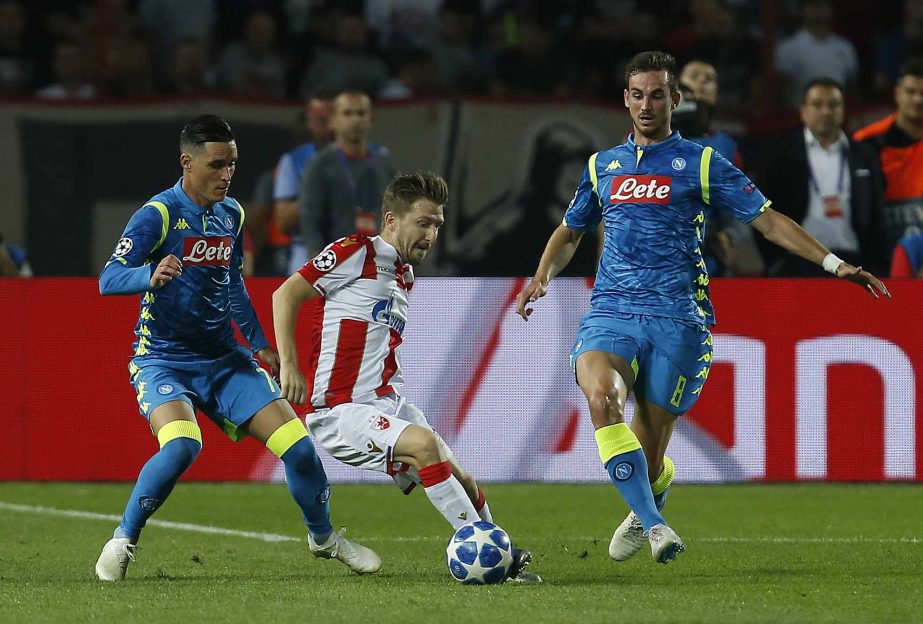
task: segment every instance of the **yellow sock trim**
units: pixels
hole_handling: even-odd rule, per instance
[[[266,447],[278,457],[280,458],[296,443],[301,439],[308,436],[307,432],[304,425],[299,419],[295,418],[287,422],[278,428],[269,438],[266,443]]]
[[[636,436],[626,423],[619,423],[601,428],[595,431],[595,436],[600,455],[600,459],[604,465],[615,456],[642,448],[642,447]]]
[[[663,470],[657,480],[651,485],[652,491],[655,496],[663,493],[671,484],[675,476],[675,465],[669,457],[664,456],[664,465]]]
[[[182,437],[193,439],[202,444],[201,430],[197,424],[193,422],[185,420],[176,420],[168,423],[159,429],[157,436],[161,448],[174,439]]]

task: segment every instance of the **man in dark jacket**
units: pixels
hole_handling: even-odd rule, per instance
[[[888,261],[882,247],[879,222],[883,199],[883,183],[872,153],[868,148],[849,139],[842,129],[845,112],[842,87],[831,78],[818,78],[810,82],[805,89],[801,112],[803,127],[782,136],[774,147],[765,151],[760,187],[778,209],[798,223],[834,253],[848,262],[855,262],[874,272],[886,266]],[[781,253],[759,237],[769,276],[822,277],[824,272],[794,256]]]

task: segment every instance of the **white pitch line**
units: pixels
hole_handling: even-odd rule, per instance
[[[783,537],[765,536],[735,537],[725,536],[723,537],[688,537],[687,542],[735,543],[824,544],[923,544],[923,539],[914,537],[881,538],[861,537]],[[246,531],[197,524],[151,519],[146,525],[184,531],[246,538],[269,542],[303,542],[303,538],[271,533]],[[10,503],[0,501],[0,510],[113,522],[121,522],[121,516],[117,515],[30,505]],[[406,542],[443,541],[447,538],[440,536],[397,536],[395,537],[361,537],[356,539],[361,541],[382,542]],[[567,541],[606,541],[609,537],[587,537],[570,537]]]

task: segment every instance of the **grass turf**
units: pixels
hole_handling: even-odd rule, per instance
[[[545,577],[542,586],[463,587],[448,576],[443,551],[451,531],[420,491],[405,498],[391,485],[333,487],[333,524],[349,526],[347,535],[377,549],[385,564],[379,575],[357,576],[337,562],[314,559],[302,542],[267,542],[247,537],[206,534],[156,526],[146,528],[139,555],[123,583],[107,584],[96,581],[92,566],[116,523],[97,519],[65,517],[0,507],[0,622],[320,622],[579,623],[608,622],[919,622],[923,594],[923,488],[918,485],[786,485],[678,486],[671,491],[666,516],[687,543],[688,551],[666,567],[652,563],[648,550],[626,563],[615,563],[606,555],[609,536],[627,511],[612,487],[601,485],[488,484],[485,488],[496,521],[536,557],[531,569]],[[301,517],[283,484],[180,484],[156,519],[302,537]],[[130,490],[129,484],[0,483],[0,502],[118,515]]]

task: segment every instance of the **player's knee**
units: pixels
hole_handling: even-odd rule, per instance
[[[284,464],[290,468],[300,473],[305,474],[311,473],[323,468],[322,467],[320,460],[309,437],[303,437],[288,448],[281,458]]]
[[[170,456],[176,466],[184,471],[194,462],[202,448],[201,431],[195,422],[179,420],[170,422],[159,429],[157,436],[161,449],[159,453]]]
[[[659,478],[664,468],[664,463],[662,458],[657,456],[653,457],[647,456],[649,482],[654,483]]]
[[[404,448],[403,453],[412,457],[416,464],[417,468],[421,468],[439,463],[443,460],[441,450],[435,433],[430,429],[416,425],[409,425],[402,434],[400,441]]]
[[[585,391],[586,396],[591,414],[594,419],[604,419],[608,422],[622,422],[623,420],[621,403],[618,390],[613,387],[596,386]]]

